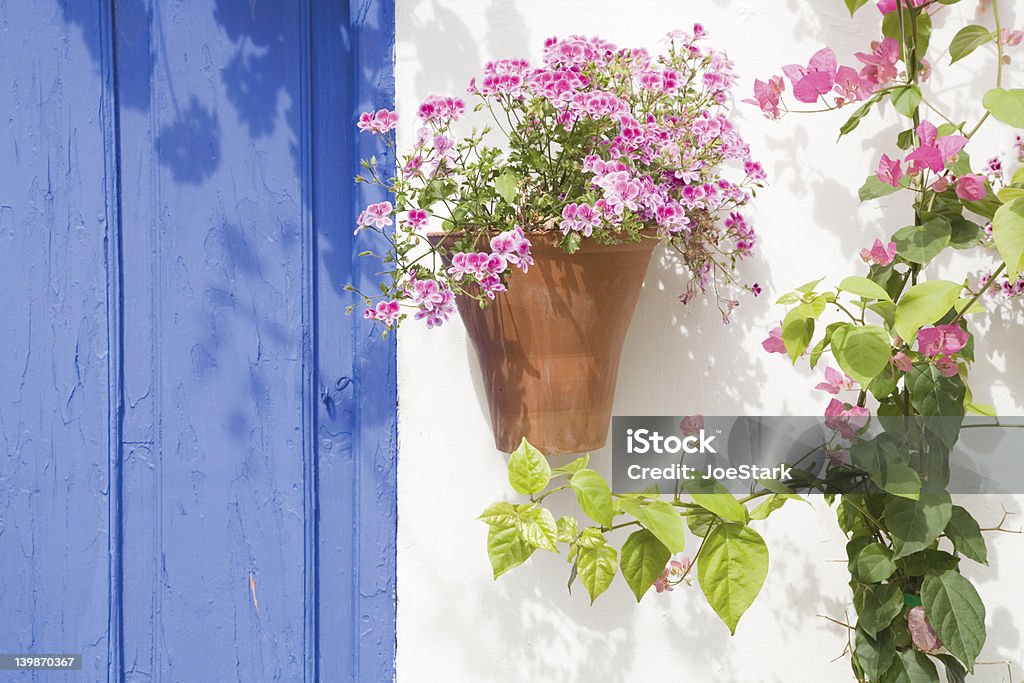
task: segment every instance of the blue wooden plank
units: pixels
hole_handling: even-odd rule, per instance
[[[0,650],[7,652],[82,651],[85,672],[11,675],[15,680],[107,680],[109,657],[116,657],[116,643],[107,636],[109,627],[116,633],[116,600],[109,599],[116,588],[117,515],[109,469],[117,459],[116,423],[119,379],[116,235],[116,201],[107,182],[113,136],[107,72],[102,67],[104,20],[99,4],[86,0],[0,2],[0,65],[0,121],[0,315],[6,327],[0,341]]]
[[[358,113],[369,108],[393,107],[394,2],[375,0],[313,0],[313,61],[314,214],[317,238],[318,299],[317,343],[321,408],[318,416],[319,538],[319,671],[323,680],[386,681],[394,677],[395,635],[396,474],[397,465],[395,337],[382,341],[377,330],[357,315],[339,315],[354,300],[341,289],[348,282],[375,289],[378,269],[356,255],[363,249],[381,250],[380,237],[363,233],[357,241],[353,236],[354,218],[363,205],[380,195],[352,190],[360,156],[377,155],[384,169],[391,163],[377,139],[353,134]]]

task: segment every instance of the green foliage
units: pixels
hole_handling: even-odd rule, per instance
[[[612,498],[609,486],[597,472],[587,469],[583,469],[570,476],[570,486],[576,494],[580,508],[593,520],[604,526],[611,526],[613,517],[612,508]]]
[[[870,325],[861,327],[850,326],[837,330],[832,336],[832,349],[836,359],[842,369],[860,384],[867,385],[887,367],[891,352],[891,340],[885,330],[878,326]]]
[[[733,634],[741,617],[753,602],[762,587],[768,572],[769,558],[768,549],[760,535],[749,527],[736,524],[723,524],[716,527],[706,539],[698,563],[698,577],[701,588],[712,607]]]
[[[993,41],[994,35],[991,31],[983,26],[977,25],[969,25],[962,28],[956,35],[950,44],[949,51],[952,64],[960,60],[972,53],[979,47]]]
[[[912,341],[920,328],[936,322],[950,310],[959,298],[962,288],[961,284],[940,280],[932,280],[911,287],[898,303],[895,314],[895,331],[907,342]]]
[[[1024,89],[1012,89],[994,88],[986,93],[983,100],[983,107],[997,119],[1015,128],[1024,128]]]
[[[1000,208],[995,214],[993,221],[993,235],[996,246],[1005,263],[1009,277],[1016,278],[1024,269],[1024,197],[1016,199]]]
[[[622,574],[630,588],[639,602],[665,568],[671,556],[669,549],[650,531],[644,529],[631,533],[623,545],[619,561]]]
[[[895,560],[925,549],[932,545],[943,531],[951,518],[952,508],[949,493],[942,492],[923,492],[917,500],[895,496],[887,498],[885,502],[885,521],[892,540]]]
[[[617,570],[616,564],[617,554],[616,550],[607,544],[590,547],[581,546],[578,552],[576,568],[578,577],[590,596],[592,602],[610,586]]]
[[[958,553],[981,564],[987,564],[987,548],[978,523],[965,508],[953,505],[951,518],[944,531]]]
[[[545,457],[524,438],[519,447],[511,454],[508,469],[509,481],[513,489],[522,494],[530,495],[538,493],[546,487],[551,477],[551,469]]]
[[[965,664],[968,671],[973,672],[974,664],[986,640],[985,609],[977,592],[971,583],[956,571],[946,571],[939,574],[925,577],[921,590],[921,596],[927,616],[938,636],[950,653]]]

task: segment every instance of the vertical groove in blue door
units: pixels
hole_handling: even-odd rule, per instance
[[[104,150],[104,182],[107,226],[105,264],[107,279],[106,314],[107,318],[108,414],[108,553],[109,570],[107,681],[124,680],[123,640],[123,484],[124,354],[124,285],[120,179],[120,138],[116,43],[116,13],[114,1],[100,3],[100,15],[98,29],[100,50],[99,71],[103,86],[101,114],[101,127]]]
[[[396,406],[394,345],[358,316],[344,316],[346,281],[372,287],[375,270],[353,256],[371,245],[351,232],[360,201],[351,187],[358,157],[376,141],[353,139],[356,111],[392,104],[393,3],[371,0],[27,0],[0,4],[0,87],[4,87],[0,167],[0,313],[12,329],[0,339],[0,580],[0,651],[80,651],[85,655],[84,680],[173,681],[387,680],[393,677],[394,643]]]

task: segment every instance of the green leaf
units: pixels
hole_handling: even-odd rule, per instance
[[[951,518],[945,529],[944,533],[952,543],[956,551],[962,555],[982,564],[987,564],[987,546],[978,523],[966,509],[960,506],[953,506]]]
[[[892,631],[887,629],[880,631],[874,639],[861,628],[857,628],[855,638],[855,655],[858,662],[871,681],[880,680],[885,672],[890,668],[897,653]]]
[[[832,338],[832,347],[833,353],[840,367],[861,385],[866,386],[887,367],[892,350],[890,338],[883,328],[875,325],[869,325],[861,327],[851,326],[836,330]]]
[[[750,527],[733,524],[723,524],[716,527],[705,540],[698,561],[698,577],[701,588],[712,607],[733,634],[741,617],[753,602],[762,587],[768,572],[769,556],[767,547],[760,535]]]
[[[518,195],[518,179],[512,171],[506,169],[495,181],[495,188],[498,193],[507,204],[514,206]]]
[[[1024,89],[1009,89],[995,88],[987,92],[983,99],[983,105],[995,118],[1014,128],[1020,129],[1024,128]]]
[[[691,494],[693,502],[717,516],[727,521],[744,524],[747,520],[747,510],[721,483],[713,480],[701,479],[699,480],[691,480],[684,483],[684,489]]]
[[[951,655],[945,654],[941,654],[936,656],[944,665],[946,670],[947,683],[966,683],[967,672],[964,668],[962,664]]]
[[[590,595],[591,603],[610,586],[617,570],[616,562],[617,556],[615,549],[610,546],[604,544],[593,547],[580,547],[577,563],[577,573],[578,577]]]
[[[972,221],[961,217],[957,217],[950,220],[951,228],[951,235],[949,246],[958,249],[967,249],[976,246],[981,236],[981,227]]]
[[[902,609],[903,605],[902,592],[898,584],[870,584],[864,586],[861,590],[855,593],[855,605],[858,615],[858,626],[868,634],[874,636],[889,626]]]
[[[871,472],[871,479],[883,490],[893,495],[915,500],[919,498],[921,487],[921,481],[917,472],[906,465],[885,462],[883,461],[880,469]]]
[[[867,4],[868,0],[844,0],[845,3],[852,17],[856,11],[863,6]]]
[[[949,53],[951,57],[951,64],[969,55],[979,47],[993,40],[994,34],[988,29],[983,26],[977,25],[968,25],[961,29],[952,40],[949,49]]]
[[[840,128],[840,138],[856,129],[861,121],[870,111],[872,106],[881,100],[882,93],[877,93],[858,107],[850,117]]]
[[[490,526],[496,526],[500,528],[507,528],[516,526],[519,514],[514,505],[508,502],[498,502],[488,507],[478,518]]]
[[[908,261],[923,265],[928,263],[949,245],[952,234],[951,222],[942,217],[934,217],[919,226],[908,226],[898,231],[892,236],[892,240],[897,246],[897,253]]]
[[[938,321],[951,309],[958,299],[962,288],[962,284],[941,280],[934,280],[921,283],[910,288],[897,305],[894,328],[907,344],[912,342],[920,328]]]
[[[993,219],[993,234],[996,246],[1007,267],[1007,275],[1014,280],[1024,269],[1024,198],[1019,198],[999,208]]]
[[[956,571],[945,571],[940,574],[926,576],[921,589],[921,595],[927,617],[947,650],[965,664],[973,674],[974,664],[985,642],[985,608],[975,588],[969,581]]]
[[[573,474],[569,481],[571,487],[575,493],[579,504],[584,513],[600,524],[607,527],[613,524],[613,509],[611,491],[603,477],[594,470],[583,469]]]
[[[813,337],[815,325],[815,320],[798,307],[791,310],[783,320],[782,329],[782,337],[790,359],[794,362],[806,349]]]
[[[567,464],[553,469],[551,473],[552,477],[563,475],[571,475],[587,467],[591,455],[588,453],[579,457]]]
[[[650,531],[673,553],[681,552],[684,548],[685,542],[685,530],[682,517],[676,508],[664,501],[652,501],[642,508],[639,515],[633,514],[643,526]]]
[[[687,526],[694,535],[702,538],[706,537],[713,524],[717,518],[709,512],[698,511],[690,514],[685,518]]]
[[[893,666],[886,674],[885,683],[940,683],[937,669],[929,657],[923,653],[911,649],[900,653]]]
[[[513,489],[521,494],[530,495],[538,493],[544,489],[550,481],[551,469],[544,455],[530,444],[524,436],[519,447],[511,455],[508,467],[509,481]]]
[[[631,534],[623,545],[619,561],[622,574],[638,602],[663,572],[671,556],[669,549],[648,530],[642,529]]]
[[[557,541],[568,543],[574,540],[578,533],[578,522],[574,517],[566,515],[558,519],[556,524],[557,536]]]
[[[891,298],[884,288],[873,281],[867,278],[859,276],[848,276],[839,285],[839,289],[867,299],[891,301]]]
[[[808,502],[799,495],[794,493],[784,494],[773,493],[765,498],[761,503],[750,512],[749,516],[751,520],[761,520],[766,519],[769,515],[783,506],[787,500],[792,499]]]
[[[894,559],[898,559],[928,548],[943,531],[951,518],[952,506],[949,494],[943,491],[922,492],[918,500],[896,497],[887,498],[885,505],[885,517],[893,541]]]
[[[861,549],[849,560],[848,567],[851,574],[856,580],[865,583],[877,583],[889,579],[896,570],[896,565],[892,558],[892,552],[882,544],[874,541]],[[854,540],[850,544],[858,542]]]
[[[556,544],[558,534],[557,525],[551,512],[545,508],[537,505],[529,505],[520,510],[519,517],[518,530],[522,538],[532,546],[558,553]]]
[[[895,88],[890,94],[890,99],[896,111],[908,118],[912,118],[916,112],[922,100],[922,95],[920,90],[916,84]]]
[[[492,567],[494,579],[496,579],[509,570],[522,564],[534,553],[534,547],[526,542],[515,527],[501,527],[491,526],[488,534],[487,545],[488,556]]]
[[[928,417],[937,416],[960,417],[965,414],[964,403],[966,388],[961,378],[957,375],[948,378],[943,376],[935,365],[924,363],[917,363],[907,375],[906,384],[910,392],[911,402],[920,415]],[[933,421],[927,421],[928,427],[937,424]]]
[[[880,198],[893,194],[901,189],[900,187],[891,185],[883,182],[875,175],[868,176],[858,193],[860,201],[862,202]]]

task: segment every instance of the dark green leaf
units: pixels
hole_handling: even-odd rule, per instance
[[[885,505],[885,518],[893,541],[894,559],[898,559],[927,548],[933,543],[946,527],[952,514],[952,506],[949,494],[943,491],[922,492],[918,501],[895,496],[887,499]]]
[[[985,642],[985,608],[975,588],[969,581],[956,571],[947,571],[940,574],[927,576],[922,586],[921,595],[927,617],[939,638],[949,651],[966,665],[967,669],[973,673],[974,664]]]
[[[951,518],[945,529],[945,535],[949,538],[957,552],[966,557],[982,564],[987,564],[987,547],[978,523],[966,509],[960,506],[953,506]]]

